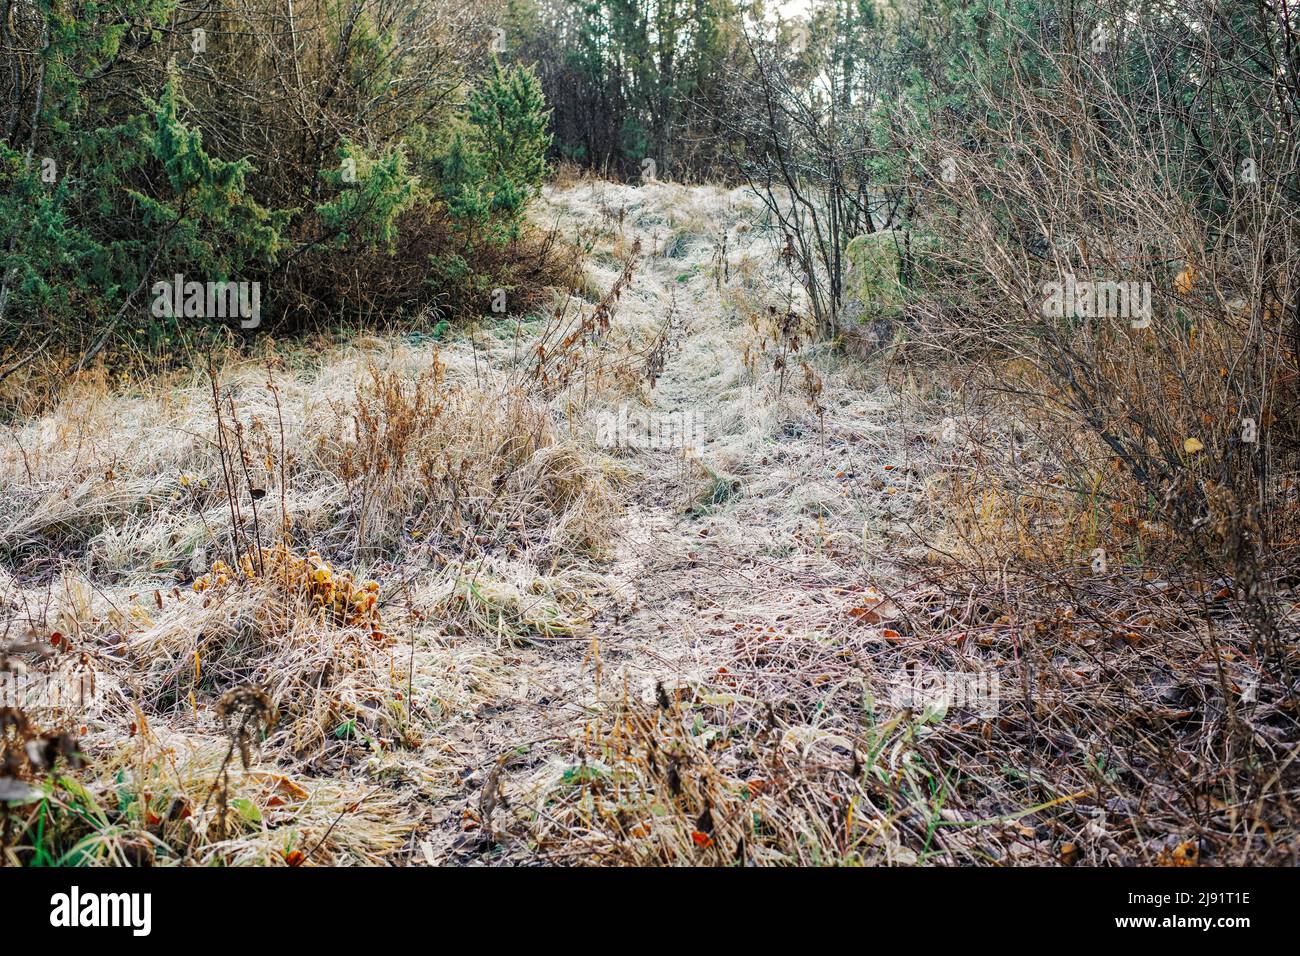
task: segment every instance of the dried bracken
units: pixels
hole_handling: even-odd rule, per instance
[[[197,578],[192,585],[194,592],[215,591],[211,598],[220,599],[227,588],[263,581],[267,581],[282,588],[284,601],[291,606],[300,600],[323,618],[340,626],[369,628],[372,637],[380,641],[385,640],[379,608],[379,583],[373,580],[355,581],[350,571],[337,571],[314,550],[308,551],[305,558],[299,558],[282,545],[266,551],[260,569],[251,555],[245,554],[240,558],[238,572],[219,559],[210,572]]]

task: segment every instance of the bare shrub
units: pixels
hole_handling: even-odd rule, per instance
[[[1056,433],[1074,436],[1076,423],[1090,436],[1054,442],[1068,486],[1123,505],[1128,519],[1173,528],[1191,551],[1233,571],[1246,601],[1261,601],[1258,562],[1293,529],[1296,511],[1280,482],[1297,469],[1295,318],[1295,215],[1285,180],[1297,157],[1269,105],[1268,78],[1243,98],[1220,97],[1215,106],[1190,117],[1144,86],[1146,76],[1205,95],[1234,87],[1232,49],[1206,47],[1194,79],[1172,75],[1172,48],[1194,15],[1124,17],[1117,7],[1115,22],[1127,25],[1110,56],[1098,56],[1084,41],[1092,22],[1059,20],[1017,40],[1043,63],[1049,87],[1012,67],[1002,86],[979,89],[985,121],[968,119],[926,144],[929,168],[953,162],[956,176],[935,178],[920,222],[938,238],[928,260],[930,296],[922,310],[929,339],[948,356],[988,357],[1029,418],[1057,417]],[[1265,31],[1278,40],[1292,28],[1279,20]]]

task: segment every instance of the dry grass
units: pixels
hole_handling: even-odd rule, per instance
[[[640,564],[693,590],[691,606],[659,629],[687,628],[688,666],[591,668],[592,692],[602,702],[546,761],[508,754],[488,825],[505,861],[530,858],[608,865],[926,864],[1171,865],[1293,863],[1297,849],[1294,686],[1295,581],[1269,580],[1274,630],[1262,633],[1242,589],[1187,556],[1157,508],[1136,503],[1132,478],[1088,435],[1048,405],[990,400],[988,391],[950,385],[968,375],[960,366],[919,371],[904,360],[882,380],[807,342],[781,278],[738,251],[724,296],[753,335],[732,345],[738,389],[724,364],[719,397],[745,396],[729,424],[679,481],[706,483],[682,534],[697,538],[674,555]],[[689,345],[668,364],[687,378],[694,355]],[[735,491],[720,497],[707,492],[724,475],[735,475]]]
[[[951,385],[962,369],[865,368],[828,344],[810,342],[771,224],[743,194],[658,184],[637,188],[583,180],[549,195],[546,216],[587,233],[589,290],[560,296],[548,314],[470,330],[441,346],[364,337],[343,348],[232,361],[206,374],[115,384],[88,375],[43,412],[15,419],[0,452],[0,601],[10,664],[42,672],[93,664],[101,705],[89,713],[32,708],[25,736],[75,731],[86,766],[54,747],[44,762],[0,774],[44,796],[9,806],[5,844],[8,862],[309,865],[430,862],[655,865],[1293,863],[1295,858],[1294,581],[1281,574],[1266,582],[1274,629],[1264,633],[1231,583],[1178,556],[1150,513],[1126,505],[1126,475],[1058,417]],[[601,447],[600,429],[625,405],[651,414],[698,413],[702,431],[683,447]]]
[[[804,559],[732,568],[740,601],[705,604],[699,613],[713,639],[708,664],[675,684],[607,689],[608,708],[590,718],[562,756],[512,792],[512,823],[495,823],[552,861],[615,865],[1005,864],[1094,865],[1291,864],[1299,847],[1293,801],[1300,778],[1291,755],[1295,747],[1294,644],[1263,641],[1229,582],[1189,570],[1123,563],[1095,572],[1087,561],[1061,564],[1070,541],[1048,556],[1026,549],[1015,562],[976,563],[976,552],[907,551],[891,591],[846,585],[862,575],[846,535],[819,521],[821,535],[806,534]],[[1022,512],[990,509],[966,517],[968,527],[1014,551]],[[1062,503],[1028,530],[1046,535],[1083,515]],[[913,496],[912,520],[930,515],[936,488],[917,482]],[[940,438],[913,468],[922,474],[955,454]],[[1292,583],[1282,586],[1285,631],[1296,628]]]
[[[87,658],[97,675],[100,706],[84,714],[43,706],[31,712],[52,728],[75,722],[88,769],[43,776],[45,800],[12,805],[6,852],[12,862],[374,863],[402,858],[429,804],[453,779],[440,741],[448,725],[489,698],[501,677],[491,651],[506,623],[547,635],[577,626],[583,589],[573,582],[606,540],[618,500],[598,453],[561,435],[545,407],[463,345],[440,350],[363,342],[295,371],[295,354],[269,363],[234,359],[211,374],[121,391],[93,378],[76,383],[53,409],[12,428],[1,458],[4,617],[9,659],[44,672],[50,661]],[[277,717],[238,741],[222,705],[237,688],[257,688]],[[451,607],[470,593],[475,607]]]

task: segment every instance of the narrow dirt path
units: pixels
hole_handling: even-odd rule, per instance
[[[622,268],[618,256],[639,240],[642,253],[630,288],[621,299],[614,324],[646,332],[669,327],[666,360],[645,408],[605,408],[605,433],[620,436],[615,454],[629,471],[624,514],[604,572],[608,594],[582,638],[508,652],[512,692],[465,730],[461,792],[436,814],[444,823],[423,846],[429,862],[522,862],[529,857],[523,846],[486,855],[480,833],[462,833],[458,821],[505,803],[525,803],[566,767],[565,755],[587,719],[605,703],[629,694],[651,701],[659,684],[670,690],[706,682],[731,662],[735,632],[765,625],[826,634],[842,624],[850,597],[843,590],[889,579],[892,543],[913,511],[920,478],[907,464],[907,444],[929,440],[916,431],[930,426],[901,418],[895,393],[862,381],[860,367],[825,349],[806,349],[792,359],[783,384],[737,306],[780,291],[777,244],[761,224],[760,208],[742,193],[658,184],[640,187],[585,183],[549,194],[547,213],[567,231],[603,226],[592,276],[602,293]],[[802,361],[814,369],[822,390],[814,399],[803,386]],[[725,271],[717,254],[724,236],[727,250]]]

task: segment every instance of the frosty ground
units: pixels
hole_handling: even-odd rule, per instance
[[[587,247],[585,283],[538,316],[491,317],[448,337],[367,334],[322,348],[272,345],[209,369],[127,384],[87,375],[51,410],[11,426],[0,456],[0,592],[8,641],[45,648],[36,666],[53,673],[94,670],[96,705],[81,713],[35,709],[42,727],[74,730],[88,763],[46,792],[55,821],[38,843],[5,850],[19,862],[287,864],[1119,862],[1188,853],[1175,818],[1139,835],[1127,821],[1143,811],[1093,755],[1122,722],[1091,726],[1110,687],[1153,665],[1129,645],[1071,633],[1057,609],[1037,620],[1038,651],[1024,644],[993,597],[971,591],[955,608],[924,579],[927,566],[940,570],[952,476],[968,468],[967,422],[942,382],[809,341],[777,229],[745,190],[580,180],[548,189],[537,223]],[[980,681],[1035,652],[1068,675],[1032,701],[1021,687]],[[935,707],[907,692],[921,667],[996,699]],[[632,423],[679,423],[649,441]]]

